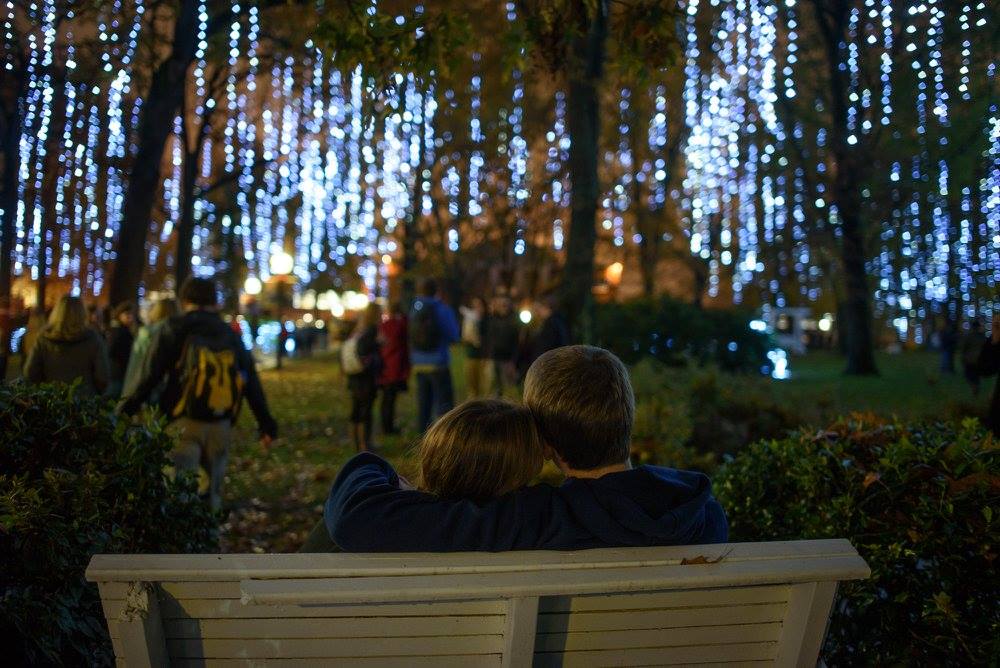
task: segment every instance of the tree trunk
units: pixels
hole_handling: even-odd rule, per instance
[[[866,271],[866,253],[860,195],[860,185],[866,161],[858,156],[858,148],[852,148],[848,143],[848,98],[849,82],[845,70],[841,69],[842,45],[847,44],[846,31],[850,7],[845,0],[829,3],[819,0],[813,0],[814,13],[824,40],[831,112],[830,143],[835,170],[831,194],[841,222],[841,259],[844,276],[845,298],[843,309],[845,321],[842,331],[846,340],[847,365],[845,372],[852,375],[873,375],[878,373],[875,363],[871,300]]]
[[[0,383],[5,380],[11,338],[10,323],[13,315],[11,295],[16,216],[18,201],[18,177],[20,166],[19,144],[22,132],[21,110],[25,88],[25,79],[20,71],[16,71],[5,78],[11,88],[0,91],[0,174],[0,207],[2,214],[0,221]]]
[[[184,281],[191,274],[193,239],[195,228],[194,212],[196,180],[198,168],[198,152],[191,153],[185,145],[184,158],[184,163],[182,167],[180,217],[177,226],[177,248],[175,260],[175,271],[176,289],[179,290]]]
[[[599,193],[598,171],[599,111],[599,94],[602,77],[607,33],[607,0],[597,0],[594,12],[584,33],[572,41],[568,71],[567,124],[570,141],[569,158],[569,172],[571,184],[571,211],[570,228],[566,246],[566,259],[560,291],[560,303],[574,339],[586,341],[591,340],[592,312],[592,291],[596,235],[596,216]]]
[[[424,94],[420,93],[421,120],[418,126],[419,135],[418,140],[419,150],[417,163],[414,169],[414,177],[410,209],[404,222],[403,231],[403,243],[401,300],[405,308],[409,308],[416,296],[416,287],[413,274],[416,264],[416,246],[422,213],[422,203],[424,178],[422,173],[425,168],[425,161],[426,143],[425,139],[426,121],[426,110]]]
[[[182,105],[188,68],[193,61],[196,52],[198,25],[198,0],[183,0],[176,16],[174,31],[174,41],[170,56],[156,69],[141,112],[138,134],[138,146],[123,204],[123,216],[117,242],[115,265],[110,288],[111,303],[115,304],[125,301],[136,302],[146,263],[145,243],[155,199],[160,189],[161,165],[166,142],[174,127],[174,120]]]

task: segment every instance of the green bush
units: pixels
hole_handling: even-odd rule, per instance
[[[628,364],[633,364],[645,357],[651,357],[669,365],[683,365],[691,361],[700,365],[711,363],[725,371],[770,373],[771,363],[766,356],[771,347],[768,337],[749,328],[750,314],[742,310],[704,309],[667,297],[658,297],[598,305],[595,309],[595,336],[597,344],[612,351]]]
[[[0,385],[0,619],[0,636],[15,640],[7,644],[8,658],[16,664],[44,664],[93,665],[114,663],[96,586],[84,581],[84,570],[94,553],[147,553],[202,552],[214,548],[217,520],[197,495],[193,481],[186,477],[173,481],[163,473],[172,441],[156,421],[136,424],[117,418],[104,401],[79,396],[73,386]]]
[[[715,490],[729,516],[732,540],[775,540],[843,537],[850,539],[872,569],[871,579],[842,585],[823,652],[830,665],[984,665],[1000,656],[1000,570],[996,559],[1000,545],[1000,446],[971,419],[958,424],[905,425],[885,422],[871,416],[854,415],[821,432],[801,431],[783,440],[754,443],[721,468],[715,479]]]

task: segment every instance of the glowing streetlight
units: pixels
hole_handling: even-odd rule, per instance
[[[258,277],[251,276],[246,279],[244,286],[244,291],[247,295],[256,296],[260,294],[262,290],[262,283]]]
[[[519,318],[522,323],[526,325],[530,323],[532,319],[532,312],[528,309],[522,309],[519,314]]]
[[[271,255],[269,262],[269,266],[271,274],[279,276],[287,275],[291,273],[294,267],[294,258],[283,250]]]
[[[623,264],[620,262],[614,262],[605,269],[605,280],[610,287],[615,288],[619,286],[621,282],[624,268]]]

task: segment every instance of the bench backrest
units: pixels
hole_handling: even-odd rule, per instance
[[[437,554],[136,555],[98,555],[92,559],[86,577],[98,585],[119,665],[293,665],[432,666],[462,665],[555,666],[771,663],[784,666],[815,666],[838,582],[868,577],[869,568],[846,539],[658,548],[605,549],[583,551]]]

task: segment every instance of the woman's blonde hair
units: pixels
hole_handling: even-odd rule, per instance
[[[485,502],[526,485],[540,472],[543,462],[542,443],[530,413],[526,408],[504,400],[486,399],[466,401],[437,420],[424,435],[419,447],[421,466],[421,488],[444,498],[466,498],[480,503]]]
[[[87,314],[83,303],[79,297],[64,295],[58,300],[47,321],[46,334],[56,339],[71,340],[81,337],[87,329]]]
[[[155,324],[178,314],[179,310],[176,300],[169,298],[163,298],[155,302],[151,307],[148,314],[149,324]]]

